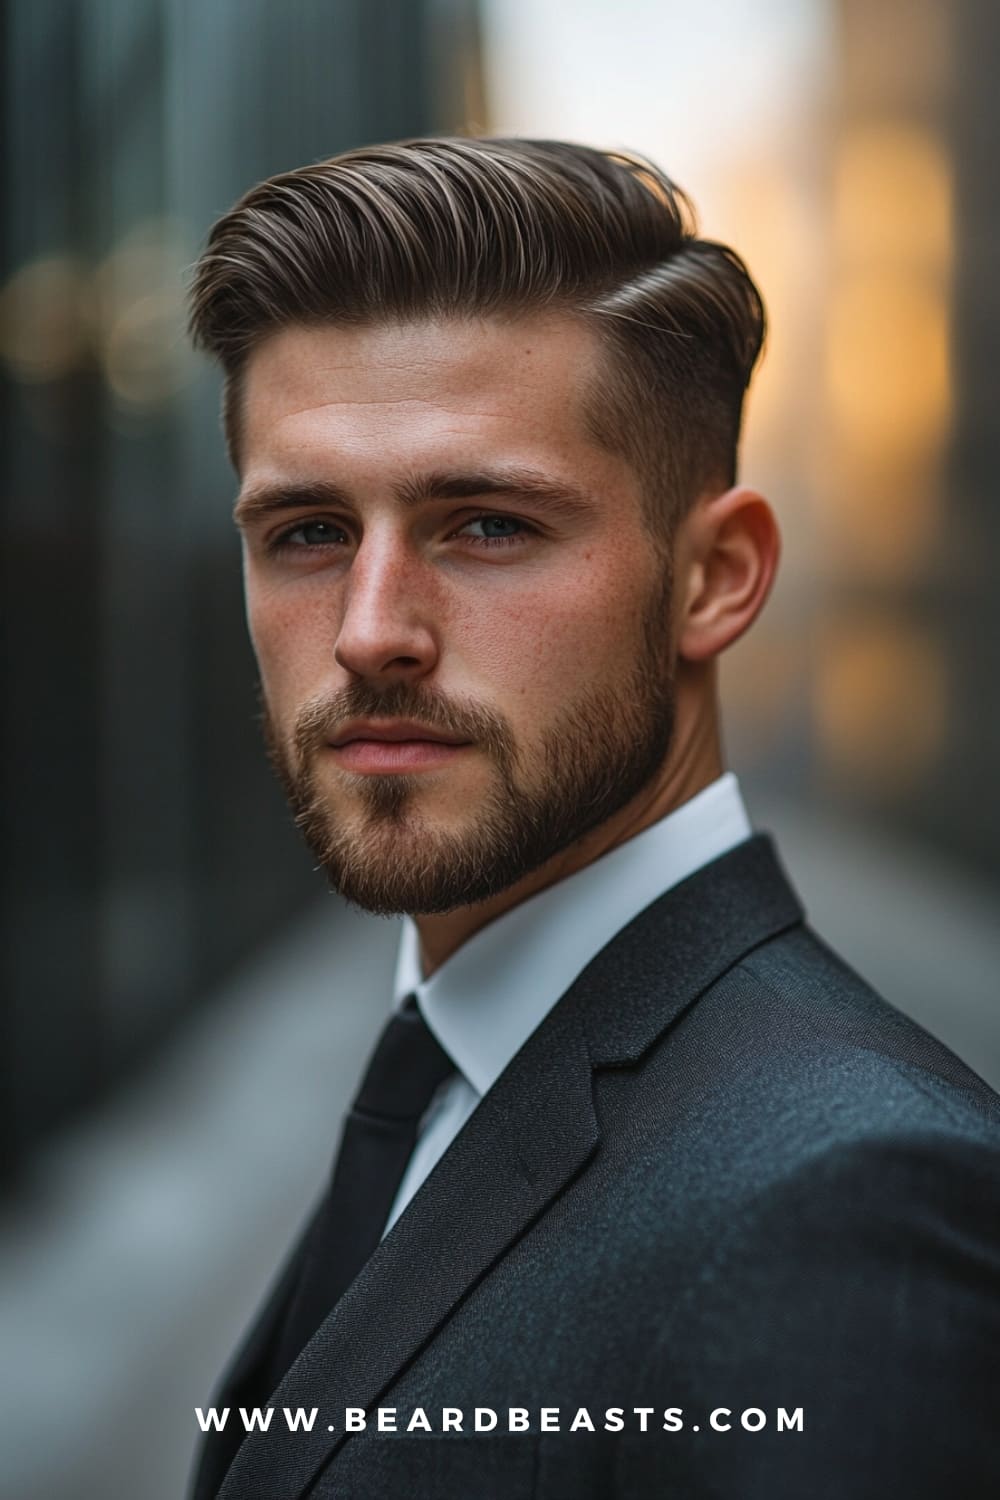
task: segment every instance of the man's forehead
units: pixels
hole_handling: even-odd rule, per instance
[[[274,333],[253,351],[244,370],[245,392],[249,405],[336,401],[351,404],[449,399],[465,407],[478,395],[515,402],[527,386],[534,396],[557,385],[561,397],[579,388],[596,366],[598,353],[593,334],[576,320],[564,316],[531,319],[455,318],[353,326],[289,327]]]
[[[591,446],[582,403],[599,355],[594,335],[570,317],[536,317],[513,320],[457,318],[344,327],[293,327],[276,332],[252,353],[245,368],[241,421],[244,457],[249,462],[287,460],[301,449],[330,441],[349,445],[400,441],[428,446],[491,443],[549,444],[558,451]]]

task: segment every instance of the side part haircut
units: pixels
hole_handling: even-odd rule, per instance
[[[408,321],[424,317],[513,316],[563,311],[588,323],[605,350],[604,373],[587,397],[585,417],[591,433],[605,447],[626,457],[639,474],[655,534],[665,537],[706,486],[734,483],[743,397],[763,341],[766,317],[761,297],[738,254],[724,245],[699,238],[690,201],[661,171],[640,157],[553,140],[438,138],[363,148],[271,178],[254,187],[213,226],[193,276],[190,324],[195,343],[220,361],[224,372],[223,420],[229,456],[240,467],[241,379],[249,354],[268,336],[285,327]]]

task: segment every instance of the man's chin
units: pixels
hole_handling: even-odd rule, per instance
[[[324,869],[331,888],[353,907],[370,914],[384,917],[442,915],[487,899],[496,892],[491,881],[479,890],[470,887],[466,881],[452,879],[447,870],[439,870],[432,879],[401,876],[398,869],[372,867],[364,868],[337,863]]]
[[[353,818],[319,829],[316,819],[299,821],[318,863],[333,890],[358,909],[381,916],[442,914],[484,900],[512,882],[476,836],[477,830],[452,824],[443,828],[402,805],[398,810],[378,818]]]

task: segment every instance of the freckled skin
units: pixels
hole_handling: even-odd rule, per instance
[[[601,353],[591,333],[563,315],[525,320],[436,320],[347,328],[281,330],[254,351],[246,370],[241,492],[266,484],[329,480],[349,498],[349,511],[318,504],[253,521],[244,528],[244,566],[248,619],[270,717],[284,738],[305,702],[362,681],[381,688],[401,680],[474,700],[504,715],[526,765],[537,755],[540,733],[587,685],[618,680],[640,646],[642,609],[657,586],[662,565],[643,519],[638,477],[624,459],[597,446],[584,427],[580,400]],[[732,520],[716,496],[699,503],[676,537],[673,619],[663,621],[677,648],[676,725],[671,751],[654,781],[622,811],[499,896],[473,906],[418,919],[428,972],[480,926],[520,900],[630,837],[712,780],[721,770],[712,657],[757,614],[776,561],[776,540],[767,566],[768,508],[753,492],[729,491],[750,497],[733,514],[754,513],[763,572],[753,600],[726,612],[721,602],[735,572],[715,565],[714,539]],[[528,497],[449,498],[411,509],[400,506],[393,487],[416,475],[510,467],[528,469],[587,493],[585,514],[547,514]],[[440,828],[459,828],[474,816],[493,771],[485,757],[472,752],[420,777],[415,795],[421,816]],[[266,545],[277,533],[317,519],[339,529],[340,544],[268,555]],[[339,819],[359,816],[356,797],[335,768],[326,767],[324,790]],[[510,516],[521,525],[516,545],[481,546],[481,516]],[[705,624],[715,579],[714,626]]]

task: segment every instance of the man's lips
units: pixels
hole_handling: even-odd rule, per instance
[[[355,741],[396,743],[405,742],[427,742],[455,746],[469,743],[460,737],[422,725],[414,721],[398,720],[359,720],[350,722],[339,730],[330,741],[331,746],[338,749]]]
[[[340,729],[329,743],[341,767],[357,773],[404,773],[440,767],[453,759],[471,743],[411,721],[356,721]]]

